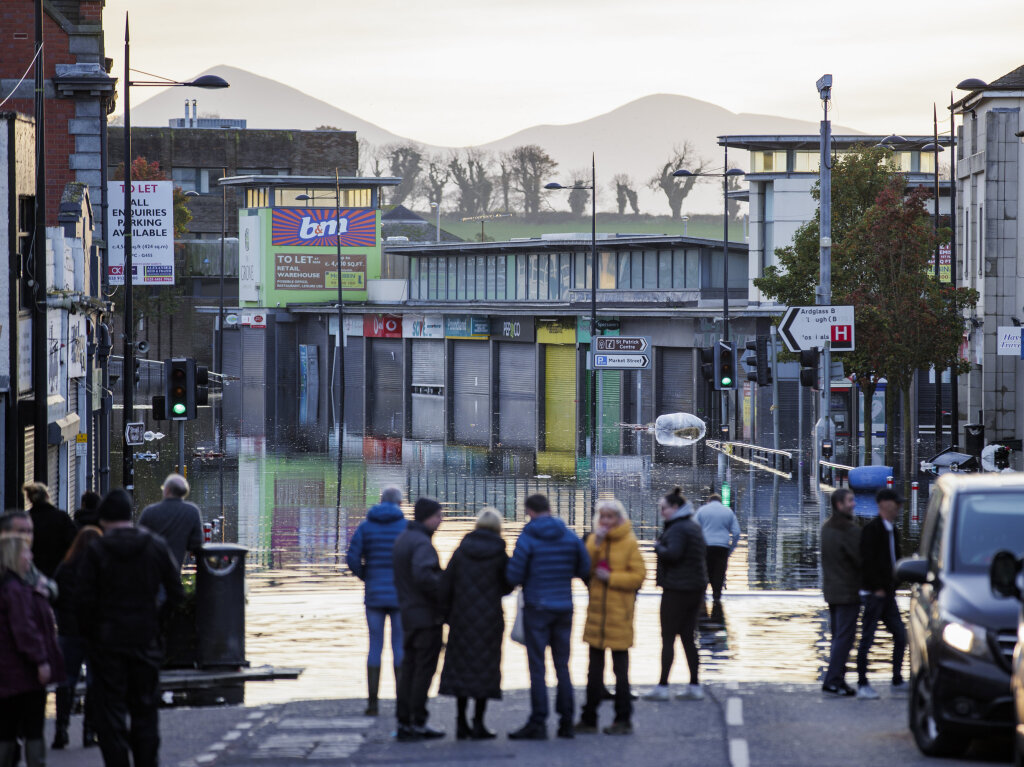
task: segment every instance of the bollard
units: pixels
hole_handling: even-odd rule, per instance
[[[911,491],[912,495],[911,500],[911,520],[915,522],[919,521],[919,511],[918,502],[919,482],[915,481],[911,483]]]
[[[212,523],[203,523],[203,544],[210,544],[212,541]]]
[[[891,476],[887,476],[886,481],[886,488],[888,489],[892,489],[894,485],[894,477],[890,475]]]

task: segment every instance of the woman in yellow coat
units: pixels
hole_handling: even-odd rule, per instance
[[[606,650],[611,650],[613,669],[616,681],[615,720],[611,726],[604,728],[605,734],[620,735],[631,734],[632,701],[628,673],[629,662],[628,649],[633,645],[635,600],[646,574],[638,543],[622,504],[615,499],[600,501],[597,506],[598,517],[595,532],[587,538],[586,546],[591,559],[590,596],[583,639],[590,646],[589,665],[586,700],[576,732],[582,734],[597,732],[597,710],[603,696],[603,681]]]

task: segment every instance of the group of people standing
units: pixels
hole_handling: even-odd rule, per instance
[[[861,527],[854,518],[855,495],[847,487],[833,491],[831,498],[831,514],[821,527],[821,557],[824,597],[829,609],[831,636],[830,658],[823,681],[822,691],[828,695],[872,700],[880,697],[868,679],[868,658],[880,621],[893,638],[891,687],[895,691],[906,691],[908,686],[902,675],[904,655],[907,642],[906,632],[895,597],[897,584],[894,575],[895,564],[902,556],[900,532],[896,526],[903,500],[897,491],[887,488],[877,492],[878,515]],[[855,689],[844,681],[847,663],[857,630],[860,618],[861,635],[856,662],[858,685]]]
[[[555,706],[559,738],[598,732],[598,710],[603,699],[614,699],[614,719],[602,732],[613,736],[632,733],[633,696],[629,679],[629,650],[634,642],[634,601],[648,573],[624,506],[614,498],[597,501],[593,531],[582,539],[553,514],[546,496],[533,494],[523,501],[527,520],[509,557],[502,533],[503,518],[496,509],[484,507],[443,570],[431,538],[444,519],[441,504],[430,498],[417,499],[411,522],[401,512],[402,491],[393,487],[383,490],[381,503],[371,508],[353,536],[346,556],[349,569],[365,582],[365,607],[370,636],[367,715],[379,714],[378,698],[385,622],[390,621],[397,694],[397,740],[407,742],[444,737],[445,733],[428,725],[428,693],[442,650],[444,623],[450,627],[438,692],[456,698],[456,738],[482,740],[497,737],[484,723],[488,701],[501,698],[501,661],[505,622],[501,599],[521,586],[514,638],[525,645],[530,677],[530,716],[525,725],[507,734],[513,740],[540,740],[548,738],[549,699],[545,680],[546,652],[550,647],[557,683]],[[720,599],[726,559],[739,540],[739,524],[717,495],[697,513],[676,487],[659,501],[665,528],[655,545],[658,584],[661,588],[662,666],[660,683],[646,699],[670,700],[668,684],[677,636],[682,642],[690,673],[690,683],[677,698],[695,700],[703,699],[695,634],[711,570],[714,600]],[[590,649],[585,701],[578,721],[574,721],[575,699],[569,668],[574,606],[572,585],[577,578],[588,584],[589,596],[583,639]],[[616,683],[614,696],[604,686],[604,671],[609,651]],[[468,719],[470,699],[474,706],[472,724]]]
[[[158,713],[163,618],[184,598],[179,569],[187,551],[198,551],[202,544],[202,524],[199,509],[185,500],[189,490],[185,477],[173,474],[163,482],[163,500],[144,509],[137,528],[133,522],[133,500],[124,490],[114,489],[103,498],[87,492],[73,517],[52,505],[46,485],[29,482],[23,487],[29,511],[9,510],[0,517],[0,690],[0,767],[16,764],[22,752],[28,767],[41,767],[46,764],[43,734],[48,685],[56,685],[56,726],[52,749],[68,747],[70,717],[83,664],[87,670],[82,747],[99,744],[106,767],[156,767],[159,747]]]

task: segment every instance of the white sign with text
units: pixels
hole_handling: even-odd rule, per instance
[[[174,285],[174,262],[173,185],[171,181],[134,181],[131,188],[132,238],[132,259],[133,285]],[[107,228],[109,285],[124,285],[125,253],[124,181],[109,181],[109,197]]]

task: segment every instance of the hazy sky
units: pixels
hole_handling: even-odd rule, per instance
[[[423,142],[456,146],[487,142],[534,124],[578,122],[650,93],[677,93],[709,101],[736,112],[758,112],[811,120],[821,119],[814,83],[825,71],[834,74],[834,121],[871,133],[930,133],[933,100],[946,105],[951,87],[969,75],[992,80],[1024,63],[1024,7],[1021,0],[991,0],[918,2],[813,0],[436,0],[302,0],[230,0],[107,0],[105,14],[107,53],[121,76],[125,10],[132,12],[132,67],[183,80],[216,64],[232,65],[286,83],[398,134]],[[149,94],[132,91],[136,104]]]

